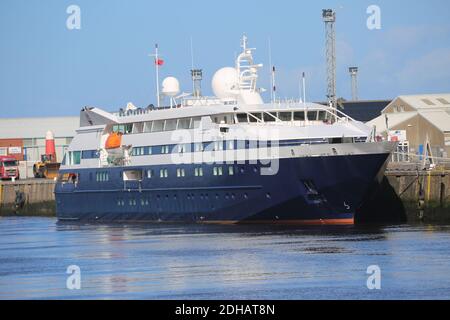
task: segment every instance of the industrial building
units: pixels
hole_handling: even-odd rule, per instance
[[[447,158],[450,154],[450,93],[440,94],[403,95],[396,98],[381,111],[381,115],[366,124],[376,127],[377,134],[384,136],[387,139],[399,141],[399,149],[406,153],[420,155],[424,154],[427,140],[431,148],[434,157],[438,157]],[[409,161],[409,157],[404,158]]]
[[[32,176],[32,167],[34,163],[40,160],[41,155],[45,153],[45,140],[46,132],[50,130],[54,133],[57,161],[61,161],[65,151],[75,134],[76,129],[79,127],[79,116],[73,117],[19,118],[0,119],[0,155],[7,155],[14,156],[20,163],[20,176],[24,178]]]
[[[337,104],[337,108],[352,118],[359,121],[366,122],[374,119],[379,116],[381,112],[392,100],[355,100],[350,101],[338,99]],[[320,102],[321,104],[326,105],[326,102]]]

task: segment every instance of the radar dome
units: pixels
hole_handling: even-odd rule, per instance
[[[162,93],[167,96],[173,97],[177,95],[180,91],[180,85],[178,80],[174,77],[167,77],[163,80],[162,85]]]
[[[237,93],[238,93],[237,89],[238,85],[238,77],[237,70],[232,67],[225,67],[218,70],[214,75],[212,79],[212,89],[215,95],[216,96],[221,99],[234,98]]]

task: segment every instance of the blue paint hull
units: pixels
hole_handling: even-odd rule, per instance
[[[57,183],[55,190],[57,209],[57,215],[60,220],[100,221],[154,221],[171,222],[260,223],[353,223],[354,213],[360,207],[369,188],[383,168],[389,153],[381,154],[294,158],[280,159],[279,168],[277,175],[260,175],[261,164],[234,164],[234,175],[227,175],[227,165],[223,165],[224,174],[216,177],[212,173],[212,165],[203,165],[204,176],[195,178],[193,165],[174,165],[160,166],[168,169],[168,178],[144,178],[141,182],[133,181],[124,182],[122,178],[122,168],[107,168],[109,181],[101,182],[95,181],[96,169],[69,170],[79,174],[79,181],[76,185],[69,183]],[[180,178],[176,175],[176,168],[184,168],[187,176]],[[158,173],[160,168],[156,166],[135,167],[144,170],[151,169]]]

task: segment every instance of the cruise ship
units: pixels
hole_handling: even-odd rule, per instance
[[[264,90],[257,86],[258,71],[263,65],[253,63],[253,48],[248,48],[245,36],[241,43],[242,51],[236,58],[234,66],[221,68],[212,77],[212,90],[215,96],[203,96],[201,92],[201,70],[191,70],[193,81],[193,93],[180,93],[179,82],[175,77],[164,78],[160,95],[158,88],[156,105],[139,108],[130,103],[118,112],[108,112],[96,107],[84,107],[80,113],[80,127],[68,148],[62,162],[55,189],[57,216],[59,220],[118,222],[244,223],[353,224],[355,213],[362,205],[372,185],[382,176],[387,160],[395,144],[375,138],[374,129],[346,115],[333,107],[304,101],[274,99],[265,104],[260,93]],[[159,60],[154,60],[158,70]]]

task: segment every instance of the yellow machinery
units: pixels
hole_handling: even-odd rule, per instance
[[[56,177],[57,177],[60,166],[60,163],[56,162],[56,157],[55,157],[51,154],[43,154],[45,155],[41,155],[41,161],[34,164],[33,167],[33,173],[35,178],[45,178],[52,179]]]

